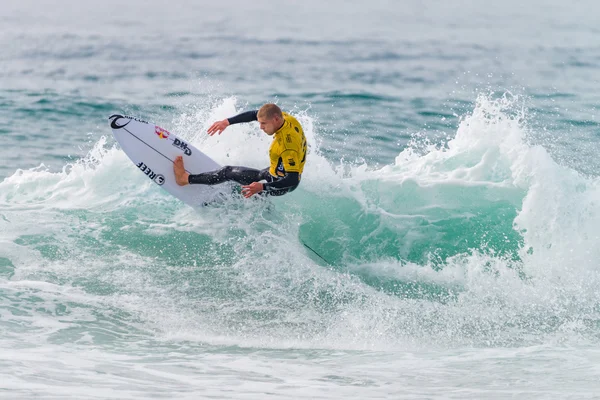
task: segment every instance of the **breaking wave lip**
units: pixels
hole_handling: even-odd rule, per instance
[[[201,213],[183,205],[145,180],[108,136],[101,138],[85,158],[54,173],[43,168],[20,170],[0,183],[0,224],[6,228],[4,257],[14,266],[5,274],[10,280],[38,280],[77,288],[104,306],[120,309],[141,325],[167,338],[190,338],[214,344],[277,347],[375,348],[433,343],[444,345],[463,343],[485,346],[539,343],[549,340],[598,340],[598,276],[594,264],[600,255],[594,244],[598,236],[596,206],[600,193],[597,179],[582,176],[555,163],[542,146],[528,145],[526,119],[518,100],[508,95],[501,98],[479,97],[472,113],[462,118],[456,134],[440,147],[417,138],[395,159],[395,163],[376,170],[366,165],[333,165],[319,153],[319,142],[310,116],[299,115],[312,146],[302,186],[290,195],[268,201],[248,202],[236,197],[227,207]],[[195,129],[236,111],[233,97],[216,106],[182,114],[172,121],[173,129],[224,164],[234,161],[259,168],[269,140],[251,125],[231,127],[229,135],[209,140]],[[24,213],[36,221],[19,222],[18,215]],[[24,249],[31,253],[26,259],[16,254]]]

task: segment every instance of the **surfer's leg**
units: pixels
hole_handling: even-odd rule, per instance
[[[176,183],[181,186],[184,186],[188,184],[188,179],[189,173],[186,172],[182,156],[178,156],[174,161],[174,172]]]
[[[189,175],[188,182],[191,184],[198,184],[213,185],[228,181],[234,181],[242,185],[246,185],[260,180],[261,170],[238,166],[226,166],[218,170],[204,173]]]

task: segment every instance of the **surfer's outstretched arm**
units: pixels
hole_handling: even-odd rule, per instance
[[[208,134],[212,136],[216,133],[220,134],[230,125],[247,122],[257,121],[258,110],[253,110],[244,112],[232,117],[213,123],[208,130]]]
[[[228,118],[227,120],[231,125],[241,123],[256,121],[258,121],[258,110],[250,110],[252,111],[247,111],[239,114],[233,117]]]

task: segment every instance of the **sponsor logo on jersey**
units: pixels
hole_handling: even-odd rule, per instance
[[[283,162],[281,158],[279,158],[278,164],[276,170],[276,172],[278,176],[284,176],[285,172],[284,165],[283,167]]]

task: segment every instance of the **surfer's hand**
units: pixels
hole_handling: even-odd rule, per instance
[[[183,186],[187,185],[190,183],[188,182],[189,174],[185,170],[182,156],[177,156],[174,162],[174,171],[176,182],[178,185]]]
[[[221,134],[230,124],[228,120],[229,119],[223,119],[225,120],[214,122],[211,126],[207,131],[210,136],[212,136],[216,133]]]
[[[242,186],[242,193],[245,198],[248,198],[262,191],[263,189],[263,184],[258,182],[254,182],[249,185]]]

